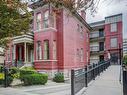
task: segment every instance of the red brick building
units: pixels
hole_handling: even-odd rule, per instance
[[[89,50],[89,35],[91,28],[86,22],[85,19],[85,13],[84,11],[80,11],[81,15],[80,15],[76,12],[72,14],[71,15],[69,10],[65,8],[59,9],[61,10],[56,10],[51,4],[50,8],[49,5],[41,5],[40,2],[36,2],[29,6],[33,9],[34,13],[33,20],[33,32],[25,35],[14,37],[11,44],[9,49],[6,54],[6,61],[12,63],[16,59],[18,63],[17,64],[23,63],[23,65],[30,65],[33,61],[35,69],[39,71],[48,73],[51,77],[57,72],[60,71],[64,72],[66,78],[67,77],[69,76],[69,73],[72,68],[79,68],[83,67],[87,64],[89,63],[89,55],[90,57]]]
[[[117,64],[119,60],[119,49],[122,48],[123,39],[122,34],[122,30],[123,32],[122,27],[123,27],[122,22],[122,14],[116,14],[118,15],[114,15],[107,17],[106,17],[104,21],[101,21],[93,23],[90,24],[93,29],[93,31],[91,31],[90,36],[90,40],[91,54],[90,59],[91,63],[101,61],[105,59],[111,58],[112,62],[115,64]]]

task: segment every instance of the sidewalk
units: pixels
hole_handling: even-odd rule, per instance
[[[109,67],[105,72],[101,74],[101,76],[96,79],[95,82],[94,82],[89,86],[88,87],[85,91],[83,95],[123,95],[122,92],[122,86],[119,81],[120,73],[120,66],[116,65],[113,65]]]
[[[116,65],[112,65],[114,66],[111,66],[99,76],[95,79],[97,80],[92,81],[87,88],[86,87],[84,91],[82,92],[85,92],[79,95],[122,95],[122,86],[119,81],[120,70],[120,66]],[[67,83],[55,83],[50,81],[44,86],[45,85],[35,86],[22,87],[10,88],[12,87],[6,88],[0,88],[0,95],[71,95],[71,85]]]

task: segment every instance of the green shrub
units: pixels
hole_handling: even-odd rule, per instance
[[[8,71],[12,74],[14,74],[19,73],[19,69],[15,67],[10,68],[10,71]]]
[[[123,58],[123,62],[126,66],[127,64],[127,56],[126,54]]]
[[[13,77],[12,76],[8,76],[7,79],[7,86],[11,86],[10,85],[13,81]]]
[[[0,79],[4,79],[4,74],[2,73],[0,73]]]
[[[64,82],[64,77],[63,73],[59,73],[55,74],[55,77],[53,79],[53,81],[60,83],[60,82]]]
[[[29,85],[42,84],[44,85],[46,82],[47,84],[48,76],[49,75],[36,73],[34,74],[28,74],[30,75],[27,74],[23,76],[22,75],[22,80],[24,83],[24,85]]]
[[[36,71],[33,67],[24,67],[20,70],[29,70]]]
[[[12,74],[13,78],[19,79],[20,77],[20,73],[14,73],[16,74]]]
[[[7,84],[8,86],[12,83],[13,79],[13,77],[9,75],[7,77]],[[4,84],[4,78],[5,78],[3,73],[0,73],[0,85],[3,84]]]
[[[3,71],[3,66],[0,66],[0,73],[4,72]]]

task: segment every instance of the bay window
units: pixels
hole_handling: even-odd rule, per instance
[[[37,13],[36,18],[36,29],[39,30],[41,29],[41,13]]]
[[[49,11],[46,11],[44,14],[44,19],[43,17],[44,26],[43,24],[44,28],[48,28],[49,26]]]
[[[41,45],[41,41],[38,41],[36,47],[37,51],[36,49],[37,54],[36,52],[37,61],[38,60],[42,59],[42,50]]]
[[[48,60],[49,58],[49,40],[44,40],[44,60]]]
[[[54,39],[53,44],[53,59],[56,59],[57,54],[56,49],[56,41]]]

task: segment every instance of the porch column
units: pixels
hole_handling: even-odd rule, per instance
[[[24,63],[26,63],[26,42],[24,42]]]
[[[16,58],[16,45],[14,43],[13,48],[13,60],[17,59]]]

